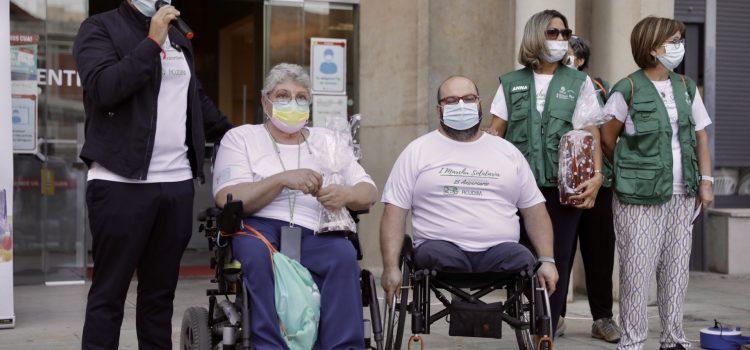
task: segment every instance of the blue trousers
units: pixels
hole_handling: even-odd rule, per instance
[[[354,247],[344,236],[316,236],[310,229],[302,228],[301,253],[301,264],[309,270],[321,293],[321,315],[316,349],[322,350],[333,349],[364,349],[364,343],[362,305],[359,281],[359,268]],[[248,287],[251,313],[252,344],[256,350],[277,349],[288,349],[281,334],[275,306],[273,271],[268,249],[257,237],[239,236],[232,240],[234,258],[241,262],[245,282]],[[252,217],[245,219],[245,223],[258,231],[273,245],[278,249],[280,240],[280,231],[283,226],[288,226],[288,222],[264,218]]]

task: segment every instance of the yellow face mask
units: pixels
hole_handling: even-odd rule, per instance
[[[289,134],[297,132],[305,126],[309,118],[309,105],[301,106],[294,102],[283,103],[273,102],[271,121],[277,128],[284,132]]]

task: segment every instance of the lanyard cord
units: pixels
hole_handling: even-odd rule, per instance
[[[293,194],[289,194],[288,198],[288,202],[290,215],[290,219],[289,221],[290,227],[294,227],[294,214],[296,202],[297,192],[292,190]],[[284,172],[287,171],[283,161],[280,154],[280,149],[275,139],[268,128],[268,126],[264,124],[264,126],[270,138],[278,159]],[[297,169],[301,169],[301,143],[298,142]],[[302,138],[306,143],[306,138],[303,132],[300,132]],[[308,146],[307,146],[309,151],[309,144]]]

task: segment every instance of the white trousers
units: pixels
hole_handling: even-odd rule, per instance
[[[633,205],[620,203],[615,195],[613,208],[620,269],[620,324],[622,328],[622,336],[617,350],[639,350],[643,348],[648,335],[648,315],[647,310],[648,294],[654,274],[656,274],[658,307],[662,330],[660,341],[662,348],[673,347],[679,344],[688,350],[691,344],[687,341],[683,328],[683,306],[689,279],[689,263],[692,240],[692,226],[691,221],[696,198],[683,195],[673,195],[669,202],[656,206]]]

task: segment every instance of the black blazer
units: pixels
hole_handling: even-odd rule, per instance
[[[81,25],[74,44],[73,52],[84,90],[83,99],[86,116],[85,127],[85,140],[80,157],[89,166],[95,161],[115,174],[132,179],[146,179],[153,150],[156,125],[158,94],[161,82],[161,48],[152,40],[147,38],[150,19],[131,7],[126,0],[117,9],[89,17]],[[169,29],[169,38],[173,46],[184,53],[191,75],[188,93],[186,139],[188,156],[194,177],[204,182],[203,165],[206,140],[216,142],[233,126],[205,94],[195,74],[193,49],[190,41],[181,36],[173,27]]]

